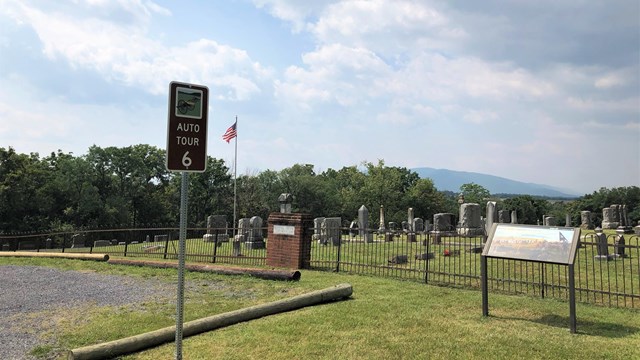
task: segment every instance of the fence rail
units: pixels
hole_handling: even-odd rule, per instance
[[[178,259],[179,228],[148,228],[141,229],[84,230],[79,232],[70,232],[30,235],[0,236],[1,251],[16,251],[20,250],[33,251],[88,253],[97,252],[115,256],[125,256],[167,259]],[[240,242],[234,245],[233,234],[237,233],[237,229],[217,228],[187,228],[185,259],[191,261],[256,266],[263,266],[266,262],[266,249],[247,246],[247,242]],[[264,237],[266,233],[266,228],[259,230],[259,236]]]
[[[485,236],[461,236],[455,230],[435,235],[429,232],[414,234],[397,233],[392,236],[372,233],[368,243],[366,237],[350,233],[348,229],[342,229],[340,241],[316,241],[312,244],[311,267],[315,269],[355,273],[415,280],[427,283],[480,289],[480,259]],[[576,296],[578,301],[617,307],[640,308],[640,236],[626,234],[622,245],[616,234],[607,236],[607,255],[603,256],[595,232],[582,235],[575,262],[575,276]],[[568,299],[568,268],[564,265],[507,259],[489,258],[487,270],[489,291],[564,299]]]
[[[343,227],[338,236],[331,239],[313,238],[311,246],[310,265],[312,269],[406,279],[426,283],[468,288],[480,288],[480,258],[485,236],[460,236],[455,230],[435,235],[429,232],[414,234],[376,234],[370,231],[368,236],[353,234]],[[604,250],[594,232],[582,235],[575,262],[575,275],[576,297],[578,301],[616,307],[640,308],[640,236],[625,234],[622,244],[616,234],[607,236],[606,256],[602,256]],[[97,252],[111,255],[171,259],[177,259],[179,228],[149,228],[140,229],[85,230],[78,232],[0,236],[0,251],[45,251],[90,253]],[[487,270],[489,291],[564,299],[568,299],[568,268],[563,265],[506,259],[489,258]],[[185,258],[192,261],[253,266],[266,266],[266,248],[252,246],[247,242],[234,242],[232,235],[237,233],[237,229],[189,228],[187,234]],[[262,228],[258,235],[268,243],[267,228]]]

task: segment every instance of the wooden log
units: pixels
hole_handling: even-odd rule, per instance
[[[305,307],[348,298],[352,293],[352,286],[348,284],[341,284],[333,287],[308,293],[290,298],[237,310],[208,317],[184,323],[183,328],[183,338],[242,322],[266,316],[294,310]],[[70,350],[67,354],[67,359],[71,360],[92,359],[92,360],[113,358],[121,355],[139,351],[166,343],[174,341],[176,326],[172,326],[150,332],[104,343]]]
[[[49,258],[54,258],[77,259],[81,260],[104,261],[109,261],[109,255],[105,254],[72,253],[64,253],[42,252],[17,251],[15,252],[0,252],[0,257],[26,257]]]
[[[281,270],[257,269],[253,268],[234,268],[217,266],[200,264],[185,264],[185,269],[190,271],[203,272],[208,272],[226,275],[247,275],[258,278],[272,280],[296,281],[300,280],[301,275],[300,271]],[[157,261],[120,259],[110,259],[109,264],[144,266],[162,268],[177,268],[178,264],[176,263]]]

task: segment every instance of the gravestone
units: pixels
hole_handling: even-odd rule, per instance
[[[265,244],[263,234],[263,221],[261,217],[257,216],[253,216],[249,221],[249,234],[247,239],[245,245],[247,249],[265,249]]]
[[[402,232],[408,233],[410,229],[410,227],[407,221],[402,221],[401,224],[401,228]]]
[[[488,201],[486,207],[485,229],[485,233],[489,234],[490,231],[494,222],[495,222],[497,218],[496,211],[496,205],[497,203],[493,201]]]
[[[623,229],[625,234],[629,234],[634,233],[634,232],[628,213],[628,209],[627,205],[622,205],[621,211],[621,215],[622,229]]]
[[[228,223],[225,215],[211,215],[207,217],[207,233],[203,236],[204,242],[214,242],[216,233],[217,235],[217,243],[225,242],[229,242],[228,227]]]
[[[312,240],[324,245],[326,244],[326,238],[322,238],[321,234],[322,232],[321,228],[323,223],[325,219],[324,217],[317,217],[313,219],[314,223],[314,232],[312,236]]]
[[[565,227],[571,227],[571,218],[570,214],[565,214]]]
[[[414,220],[414,209],[410,207],[407,212],[408,213],[407,224],[407,231],[409,232],[413,232],[416,230],[413,228]]]
[[[616,258],[617,257],[624,258],[627,256],[625,252],[626,245],[624,235],[623,236],[624,231],[618,230],[614,244],[614,249]]]
[[[85,247],[85,238],[83,234],[75,234],[71,237],[72,243],[71,248],[80,248]]]
[[[434,221],[433,223],[434,227],[433,231],[440,232],[450,232],[454,229],[453,225],[453,214],[449,213],[438,213],[434,215]]]
[[[154,235],[154,242],[164,242],[168,241],[169,237],[168,235]]]
[[[354,239],[358,233],[358,222],[354,220],[354,221],[351,222],[349,226],[349,231],[350,239]]]
[[[101,247],[110,246],[111,244],[112,243],[108,240],[98,240],[96,241],[95,241],[93,246],[96,247]]]
[[[416,254],[415,257],[416,260],[427,260],[434,259],[435,257],[435,253],[431,252],[428,253]]]
[[[481,220],[481,214],[480,205],[476,203],[464,203],[460,205],[460,218],[458,234],[465,236],[471,236],[482,235],[484,231]]]
[[[363,204],[358,211],[358,224],[359,230],[358,235],[367,243],[373,242],[373,236],[368,232],[369,226],[369,213],[367,208]]]
[[[10,251],[10,245],[5,243],[5,244],[2,245],[2,251]]]
[[[389,265],[390,264],[404,264],[408,263],[408,256],[406,255],[396,255],[392,257],[388,260]]]
[[[423,219],[418,217],[419,218],[414,218],[413,227],[414,232],[419,233],[421,233],[425,231],[424,225],[424,221]]]
[[[341,227],[342,219],[339,217],[331,217],[329,218],[325,218],[321,226],[321,238],[324,242],[324,244],[330,243],[335,246],[339,246],[341,241]]]
[[[546,216],[545,214],[543,222],[544,227],[545,226],[556,226],[556,218],[552,216]]]
[[[52,249],[53,247],[53,240],[51,238],[47,238],[45,241],[45,248],[48,249]]]
[[[511,211],[511,224],[518,224],[517,212],[518,211],[515,210]]]
[[[248,218],[240,218],[238,221],[238,233],[237,237],[239,241],[243,242],[247,240],[249,235],[250,227],[250,219]]]
[[[607,208],[603,208],[603,218],[601,226],[602,229],[616,229],[619,225],[619,210],[618,205],[614,204]]]
[[[382,205],[380,206],[379,219],[379,225],[378,232],[382,234],[382,233],[386,233],[385,222],[384,206]]]
[[[238,236],[236,236],[232,242],[232,256],[242,256],[241,251],[241,242]]]
[[[590,211],[581,211],[581,226],[580,224],[581,229],[589,230],[594,228],[593,227],[591,213]]]
[[[603,260],[607,261],[611,259],[609,255],[607,238],[606,234],[603,233],[601,228],[596,228],[597,255],[593,257],[597,260]]]
[[[510,216],[510,212],[507,210],[499,210],[498,213],[498,222],[501,223],[510,223],[511,221]]]

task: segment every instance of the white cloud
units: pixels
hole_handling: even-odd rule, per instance
[[[143,89],[153,94],[164,94],[168,83],[177,78],[196,83],[214,84],[219,88],[216,92],[223,98],[229,100],[245,100],[259,93],[264,81],[271,76],[271,70],[251,60],[246,52],[211,40],[203,39],[188,42],[181,46],[167,46],[151,39],[146,35],[147,27],[142,23],[122,24],[95,17],[78,18],[58,12],[46,13],[38,9],[20,5],[20,19],[33,27],[42,42],[44,54],[51,59],[63,59],[74,67],[94,70],[107,79]],[[146,16],[161,9],[149,2],[125,1],[118,4],[128,11],[146,10]],[[114,6],[110,3],[97,1],[91,5]]]
[[[339,43],[353,47],[365,47],[373,51],[384,55],[391,56],[399,51],[411,53],[428,49],[448,49],[450,43],[466,36],[464,29],[452,24],[446,16],[436,9],[425,2],[407,1],[391,1],[375,0],[373,1],[348,1],[335,3],[327,6],[316,23],[309,25],[310,31],[317,37],[319,42],[324,44]]]

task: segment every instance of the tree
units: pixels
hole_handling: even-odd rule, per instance
[[[414,214],[418,215],[426,220],[432,221],[434,214],[446,211],[448,204],[447,198],[444,193],[437,191],[431,179],[419,179],[409,190],[408,197],[411,204],[413,204]]]
[[[8,149],[0,148],[0,231],[9,232],[46,229],[48,226],[50,214],[50,208],[53,202],[44,190],[50,179],[51,173],[45,164],[40,159],[38,153],[32,153],[28,155],[16,153],[14,149],[10,147]]]
[[[467,183],[460,186],[461,193],[464,197],[464,201],[467,203],[476,203],[481,205],[485,204],[489,200],[491,195],[489,191],[481,185],[473,183]]]
[[[231,186],[231,176],[229,172],[229,168],[224,165],[224,161],[220,159],[216,159],[208,156],[206,170],[201,173],[194,173],[189,175],[189,223],[202,227],[206,226],[206,219],[209,215],[218,214],[232,213],[233,195],[233,190]],[[180,177],[176,177],[176,182],[179,178]]]
[[[546,200],[542,199],[536,199],[529,195],[523,195],[503,200],[502,205],[505,210],[512,211],[516,211],[519,223],[524,224],[537,224],[544,214],[549,214],[550,206]]]
[[[365,162],[366,174],[364,185],[360,192],[360,201],[370,209],[370,218],[372,222],[378,220],[378,212],[376,211],[382,204],[385,209],[385,220],[394,221],[398,222],[405,218],[409,207],[415,207],[416,204],[411,202],[408,194],[410,189],[418,182],[419,176],[414,172],[402,167],[386,167],[383,160],[379,160],[377,166],[369,162]]]
[[[296,164],[291,167],[284,169],[277,175],[282,186],[283,192],[290,193],[293,197],[293,208],[300,212],[311,214],[313,216],[325,216],[325,211],[327,207],[327,189],[326,184],[321,177],[317,176],[314,171],[314,166],[310,164]]]

